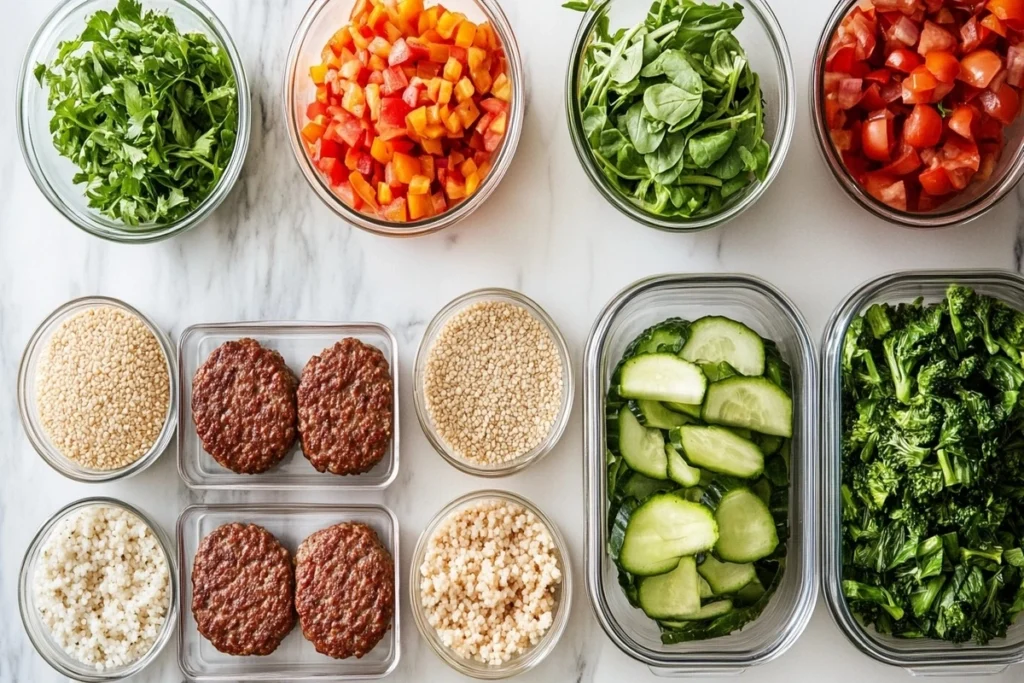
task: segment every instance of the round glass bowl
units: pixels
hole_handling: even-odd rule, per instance
[[[580,88],[584,53],[594,37],[599,21],[607,16],[612,32],[621,27],[633,26],[644,20],[650,6],[650,0],[598,0],[584,15],[574,41],[566,83],[566,110],[570,136],[577,156],[591,182],[611,205],[635,221],[653,228],[674,232],[694,232],[722,225],[745,211],[759,199],[778,175],[789,150],[796,120],[795,106],[796,92],[793,66],[788,46],[781,26],[765,0],[736,0],[743,11],[744,19],[734,33],[745,51],[753,71],[759,76],[764,104],[764,138],[771,148],[768,172],[763,182],[756,180],[745,189],[727,200],[719,212],[713,215],[688,218],[667,218],[647,212],[632,202],[611,185],[597,165],[584,132],[578,94]]]
[[[17,394],[19,410],[23,426],[31,444],[48,465],[69,479],[87,483],[98,483],[119,480],[135,475],[152,465],[168,446],[175,432],[179,389],[175,350],[167,335],[148,318],[130,305],[114,298],[94,296],[69,301],[50,314],[34,332],[27,345],[19,367]],[[43,426],[38,412],[36,378],[38,367],[52,334],[67,320],[88,309],[105,306],[118,308],[142,321],[157,340],[164,355],[169,376],[170,398],[162,430],[154,444],[146,454],[127,466],[112,470],[89,470],[64,455],[52,442]]]
[[[461,471],[478,476],[497,477],[509,475],[521,471],[550,452],[563,434],[569,419],[573,400],[574,386],[571,361],[566,343],[555,323],[541,307],[529,298],[517,292],[499,288],[487,288],[469,292],[455,299],[440,310],[426,328],[417,352],[414,367],[414,400],[417,417],[424,433],[434,449],[452,465]],[[512,460],[501,464],[489,465],[470,461],[457,454],[442,438],[427,407],[425,391],[425,379],[427,360],[438,335],[452,317],[471,305],[488,301],[497,301],[516,305],[525,309],[546,328],[554,341],[561,361],[562,375],[562,393],[559,411],[546,438],[534,448]]]
[[[32,40],[19,77],[17,111],[19,139],[24,157],[35,182],[51,204],[76,226],[95,236],[122,243],[144,243],[160,240],[190,229],[207,218],[227,196],[240,175],[249,144],[251,115],[249,90],[241,58],[224,26],[201,0],[145,0],[144,9],[167,13],[175,22],[179,32],[203,32],[227,52],[233,67],[238,96],[238,132],[232,156],[217,185],[201,204],[185,217],[175,222],[147,224],[129,227],[90,208],[82,185],[76,185],[72,179],[78,168],[74,163],[59,155],[52,142],[49,126],[52,114],[47,108],[48,88],[39,84],[32,73],[38,63],[50,64],[59,51],[60,42],[78,37],[86,27],[86,19],[98,10],[110,10],[116,3],[112,0],[63,0],[46,19]]]
[[[31,643],[42,658],[54,669],[70,679],[87,683],[103,683],[125,679],[141,671],[154,661],[170,640],[175,630],[179,587],[176,582],[178,577],[170,540],[158,525],[142,511],[126,503],[109,498],[97,497],[83,499],[68,505],[57,512],[40,528],[30,543],[21,566],[18,588],[19,610],[24,627]],[[70,657],[53,639],[48,629],[41,619],[36,605],[33,583],[42,548],[54,526],[69,515],[79,510],[94,505],[120,508],[138,517],[152,530],[160,545],[168,570],[168,602],[166,619],[151,649],[143,656],[131,664],[101,672]]]
[[[817,146],[833,176],[848,196],[867,211],[888,222],[909,228],[937,228],[961,224],[975,219],[987,212],[1012,190],[1024,174],[1024,121],[1020,117],[1005,130],[1003,153],[990,179],[983,183],[971,183],[967,188],[945,203],[929,212],[909,212],[897,210],[868,194],[850,174],[833,144],[826,120],[824,104],[825,99],[824,84],[825,64],[831,40],[843,19],[860,0],[840,0],[829,18],[819,39],[811,71],[810,96],[811,115]]]
[[[404,223],[395,223],[354,210],[342,200],[310,159],[300,133],[306,121],[306,110],[309,103],[315,101],[316,89],[310,78],[310,67],[322,63],[321,52],[335,32],[348,23],[355,0],[314,0],[300,22],[290,46],[285,69],[284,97],[285,117],[295,158],[306,180],[324,203],[346,222],[379,235],[405,237],[427,234],[451,226],[467,217],[483,204],[505,176],[517,148],[523,127],[526,104],[525,77],[521,54],[511,27],[497,0],[444,0],[443,5],[447,10],[464,14],[468,19],[477,23],[488,21],[495,30],[505,52],[508,64],[508,75],[512,85],[512,96],[506,135],[500,147],[492,154],[492,167],[473,194],[445,212],[431,217]],[[432,0],[423,3],[428,8],[439,3]]]
[[[556,646],[568,622],[570,612],[572,591],[572,573],[567,544],[556,526],[531,501],[510,492],[495,490],[481,490],[460,497],[446,506],[429,522],[419,538],[415,548],[409,574],[409,594],[413,617],[420,634],[436,654],[457,672],[477,679],[490,680],[509,678],[528,671],[544,660]],[[545,632],[538,643],[522,654],[499,666],[486,664],[458,656],[442,643],[434,627],[430,625],[422,603],[420,591],[421,567],[425,559],[428,545],[441,523],[454,513],[475,503],[494,499],[522,506],[534,514],[545,526],[551,535],[558,557],[558,564],[562,574],[562,581],[556,592],[556,604],[551,627]]]

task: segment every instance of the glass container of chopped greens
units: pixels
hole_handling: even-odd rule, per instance
[[[1024,625],[1016,617],[1024,606],[1019,497],[1024,484],[1019,473],[1021,423],[1017,389],[1024,381],[1019,349],[1024,346],[1024,318],[1013,311],[1024,311],[1024,278],[1010,271],[907,271],[880,277],[857,288],[837,308],[826,328],[822,346],[822,438],[821,501],[823,593],[835,623],[859,650],[878,661],[919,674],[964,676],[996,673],[1024,659]]]
[[[598,317],[586,344],[584,362],[584,457],[586,524],[585,575],[588,595],[602,629],[621,650],[660,675],[705,675],[737,673],[780,656],[800,637],[810,618],[816,596],[814,483],[817,440],[817,395],[813,347],[801,315],[785,295],[758,278],[736,275],[663,275],[635,282],[613,298]],[[718,345],[718,349],[748,347],[749,362],[734,361],[734,375],[726,377],[724,363],[692,363],[708,381],[704,410],[711,406],[711,389],[756,383],[787,394],[786,439],[768,439],[768,426],[753,430],[728,429],[731,435],[755,441],[764,463],[734,477],[721,477],[702,463],[693,482],[682,483],[670,460],[667,478],[652,472],[643,475],[626,456],[620,397],[626,395],[624,359],[646,358],[685,366],[691,341],[701,348],[695,358],[712,358],[708,325],[740,332],[743,345]],[[776,543],[767,564],[754,562],[758,575],[750,580],[737,576],[755,559],[728,558],[722,543],[681,559],[677,568],[652,580],[658,582],[684,568],[683,562],[696,563],[701,583],[700,610],[715,610],[717,614],[697,620],[683,615],[655,620],[644,597],[646,579],[624,574],[630,527],[622,535],[621,514],[633,501],[643,506],[655,498],[681,508],[715,498],[717,527],[724,530],[723,501],[737,492],[766,501],[754,503],[768,518],[768,533]],[[717,420],[696,406],[696,418],[677,403],[630,401],[639,405],[648,440],[653,436],[666,451],[676,450],[675,438],[683,429],[668,429],[669,440],[654,432],[659,420],[724,432]],[[696,453],[684,440],[679,449],[694,469]],[[730,577],[712,576],[708,569],[729,569]],[[658,553],[668,542],[652,544]]]
[[[614,207],[640,223],[666,231],[694,232],[723,224],[755,204],[778,174],[790,146],[796,118],[793,65],[782,29],[766,1],[717,2],[713,0],[570,0],[564,6],[585,12],[575,40],[566,81],[566,108],[570,135],[579,160],[592,183]]]
[[[142,243],[163,239],[200,224],[223,201],[239,177],[249,144],[251,112],[249,90],[240,55],[222,23],[201,0],[65,0],[48,16],[32,40],[20,74],[17,118],[20,145],[32,176],[48,201],[76,226],[93,235],[122,243]]]

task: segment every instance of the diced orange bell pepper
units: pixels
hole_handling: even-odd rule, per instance
[[[426,119],[428,126],[442,123],[439,114],[439,105],[426,106]]]
[[[494,96],[506,102],[509,102],[511,98],[511,83],[505,74],[503,72],[494,80],[491,91]]]
[[[408,191],[410,195],[416,195],[429,194],[430,190],[430,179],[423,175],[415,175],[409,184]]]
[[[469,47],[467,53],[467,62],[471,71],[475,71],[483,66],[487,57],[487,53],[483,48],[475,47]]]
[[[431,124],[427,126],[423,133],[424,137],[427,139],[436,139],[444,137],[447,131],[446,127],[439,123],[437,124]]]
[[[455,32],[454,41],[455,45],[465,48],[471,47],[474,43],[477,28],[475,24],[467,20],[464,20],[459,23]]]
[[[374,30],[378,28],[387,17],[387,12],[383,5],[375,4],[367,18],[366,23],[367,26]]]
[[[474,46],[484,50],[491,50],[490,36],[493,31],[489,23],[485,22],[477,26],[477,28],[474,40]]]
[[[384,22],[383,30],[388,42],[392,44],[396,42],[398,39],[411,32],[411,30],[407,31],[400,27],[390,21]]]
[[[319,138],[323,136],[325,130],[325,126],[314,122],[308,122],[302,129],[301,134],[304,139],[311,144],[316,142]]]
[[[454,83],[458,81],[462,74],[462,64],[453,57],[449,57],[444,67],[443,74],[445,79]]]
[[[489,71],[485,69],[481,68],[471,72],[471,76],[473,84],[477,93],[483,95],[489,92],[492,86],[493,82]]]
[[[485,161],[479,164],[479,167],[477,173],[481,180],[487,175],[491,167],[490,163]]]
[[[451,81],[440,79],[440,84],[437,102],[442,105],[450,103],[453,93],[454,87]]]
[[[459,167],[460,174],[461,172],[464,177],[467,177],[473,173],[477,172],[477,165],[473,159],[465,159]]]
[[[325,82],[328,70],[328,66],[324,64],[310,66],[310,75],[314,84],[319,85],[323,85]]]
[[[344,63],[339,71],[340,76],[344,79],[351,81],[357,81],[364,65],[356,58],[354,58]]]
[[[421,106],[408,114],[406,118],[407,122],[407,126],[418,134],[423,135],[427,126],[427,114],[425,106]]]
[[[462,102],[473,97],[475,90],[473,83],[469,78],[463,76],[454,87],[454,93],[458,101]]]
[[[410,22],[418,19],[420,14],[424,8],[423,0],[400,0],[397,7],[399,16],[405,21]]]
[[[328,101],[328,92],[326,86],[317,86],[316,101],[325,105]]]
[[[382,164],[386,164],[393,159],[393,149],[389,143],[378,137],[372,141],[370,152],[371,156],[377,161]]]
[[[402,197],[398,197],[384,208],[384,217],[388,220],[394,222],[407,222],[409,218],[407,210],[406,199]]]
[[[432,62],[439,64],[446,64],[450,56],[450,51],[449,46],[439,42],[428,42],[428,59]]]
[[[427,95],[430,100],[434,102],[438,101],[441,84],[441,82],[447,82],[440,78],[435,77],[430,79],[427,83]]]
[[[351,32],[354,46],[359,49],[366,50],[373,37],[373,31],[364,26],[357,30]]]
[[[479,187],[481,180],[478,173],[473,173],[465,177],[466,181],[465,185],[467,196],[472,195]]]
[[[439,191],[431,195],[432,211],[435,215],[441,214],[447,210],[448,206],[443,192]]]
[[[357,171],[352,171],[349,176],[349,181],[356,194],[368,205],[375,211],[379,210],[379,206],[374,189],[366,180],[362,174]]]
[[[467,195],[467,189],[465,183],[459,181],[450,174],[445,184],[445,192],[450,200],[456,200],[465,198]]]
[[[464,18],[461,14],[446,11],[437,19],[436,29],[439,34],[447,40],[451,40],[458,26]]]
[[[479,116],[480,112],[473,100],[471,99],[463,102],[456,106],[454,111],[459,117],[462,122],[464,128],[469,128],[476,120]]]
[[[435,164],[434,157],[428,154],[424,154],[419,157],[421,171],[421,175],[425,176],[432,181],[435,179]]]
[[[334,33],[329,44],[336,54],[340,55],[343,49],[352,45],[352,38],[349,26],[345,26]]]
[[[347,87],[345,94],[342,99],[342,107],[358,118],[362,118],[366,110],[366,99],[364,89],[356,83],[349,83]]]
[[[378,36],[373,38],[367,47],[368,51],[372,54],[385,59],[390,55],[392,45],[384,38]]]
[[[421,168],[419,160],[415,157],[399,152],[394,152],[392,160],[395,175],[398,181],[403,184],[408,184],[412,181],[413,177],[421,173]]]
[[[507,124],[507,112],[500,112],[494,119],[489,128],[490,131],[497,134],[503,134],[506,132]]]
[[[393,192],[390,186],[383,181],[378,183],[377,196],[378,202],[383,206],[390,204],[393,200]]]
[[[369,108],[371,121],[377,121],[380,116],[381,102],[380,85],[375,83],[369,83],[365,89],[365,96],[367,105]]]
[[[437,156],[441,156],[443,153],[443,145],[440,139],[425,139],[420,142],[420,145],[425,152]]]
[[[432,201],[429,194],[408,194],[407,199],[409,216],[411,220],[418,220],[428,217],[432,215],[433,207]]]

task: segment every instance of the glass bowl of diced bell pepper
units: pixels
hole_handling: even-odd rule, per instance
[[[445,0],[443,5],[433,0],[314,0],[301,21],[290,48],[285,87],[286,116],[296,160],[313,189],[328,206],[349,223],[380,235],[409,236],[429,233],[454,224],[476,210],[496,188],[509,167],[520,137],[525,109],[522,60],[511,27],[495,0]]]

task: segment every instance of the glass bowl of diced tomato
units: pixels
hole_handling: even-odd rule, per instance
[[[982,215],[1013,189],[1024,173],[1024,119],[1021,115],[1021,90],[1024,86],[1024,0],[842,0],[833,12],[821,36],[812,73],[812,113],[819,148],[838,182],[852,199],[878,217],[906,227],[933,228],[965,223]]]
[[[333,0],[314,0],[298,27],[289,52],[285,89],[286,116],[296,158],[307,180],[323,201],[346,221],[376,234],[411,237],[445,228],[470,215],[493,192],[508,169],[520,138],[525,109],[522,59],[511,28],[496,0]]]

